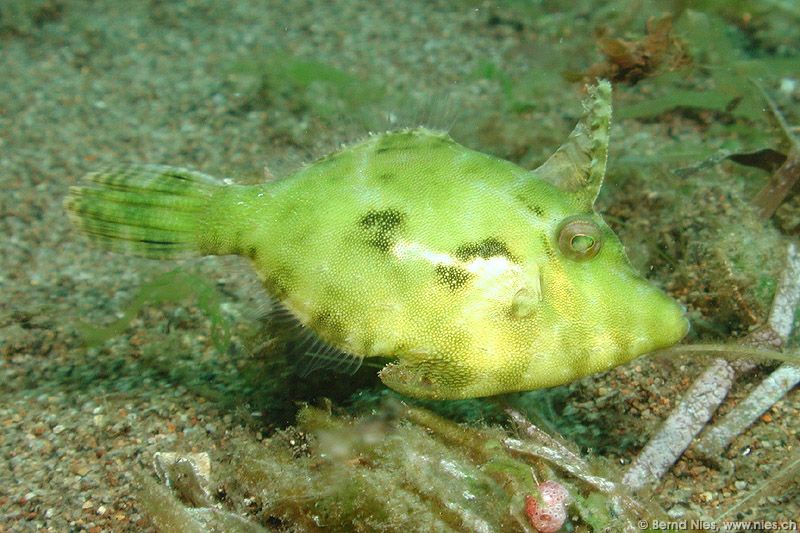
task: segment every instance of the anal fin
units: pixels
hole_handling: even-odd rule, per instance
[[[297,374],[304,377],[321,370],[329,370],[348,375],[354,375],[359,369],[363,361],[363,357],[347,352],[334,346],[323,338],[315,331],[304,324],[285,306],[281,302],[276,300],[266,314],[263,319],[275,335],[282,349],[284,349],[295,367]]]

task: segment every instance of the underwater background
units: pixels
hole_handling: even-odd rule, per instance
[[[61,203],[69,187],[88,171],[119,163],[160,163],[189,167],[246,184],[288,175],[302,165],[372,132],[418,125],[447,130],[457,142],[534,169],[565,140],[581,112],[586,83],[603,76],[614,83],[614,118],[607,176],[597,207],[622,240],[636,269],[687,307],[693,328],[685,343],[736,343],[768,326],[777,292],[800,282],[786,281],[787,247],[800,232],[800,132],[800,5],[793,0],[713,1],[348,2],[7,0],[0,3],[0,450],[0,531],[315,531],[533,531],[529,499],[545,479],[558,481],[571,495],[564,531],[657,529],[653,521],[797,520],[800,515],[799,397],[796,386],[723,449],[708,455],[691,446],[666,473],[631,495],[620,484],[630,464],[714,359],[704,356],[641,358],[609,372],[549,390],[458,402],[417,402],[384,388],[367,362],[354,375],[323,370],[301,377],[303,363],[277,351],[262,318],[268,302],[255,275],[240,257],[221,257],[163,263],[100,252],[71,229]],[[737,374],[713,421],[734,410],[780,363],[762,362]]]

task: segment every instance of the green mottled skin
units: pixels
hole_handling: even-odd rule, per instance
[[[467,398],[558,385],[617,366],[639,355],[678,342],[688,328],[680,306],[633,271],[617,238],[592,207],[604,171],[608,117],[592,132],[599,111],[587,109],[589,128],[578,136],[577,152],[590,154],[585,160],[565,149],[534,173],[502,160],[463,147],[442,133],[419,129],[377,135],[316,162],[285,179],[256,186],[216,185],[211,178],[171,169],[190,178],[164,180],[166,167],[142,167],[93,175],[88,180],[103,187],[75,187],[66,203],[79,226],[109,248],[158,257],[174,256],[174,251],[193,249],[204,254],[238,254],[249,257],[269,293],[330,346],[359,357],[384,356],[398,359],[379,373],[387,385],[409,395],[433,398]],[[563,252],[558,233],[566,218],[577,215],[596,227],[602,244],[596,257],[578,261]],[[102,205],[106,188],[129,189],[125,184],[139,180],[141,190],[121,191],[138,199]],[[153,183],[165,183],[162,193],[186,204],[151,207]],[[586,162],[586,172],[576,178],[573,162]]]

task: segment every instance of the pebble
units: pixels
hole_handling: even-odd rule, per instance
[[[666,512],[670,518],[677,519],[681,518],[686,515],[687,509],[679,505],[675,505]]]

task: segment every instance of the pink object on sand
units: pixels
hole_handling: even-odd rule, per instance
[[[569,493],[561,484],[555,481],[546,481],[538,485],[540,496],[539,500],[531,495],[526,495],[525,502],[525,511],[532,526],[536,528],[540,533],[555,533],[562,527],[567,515],[566,508],[569,498]]]

